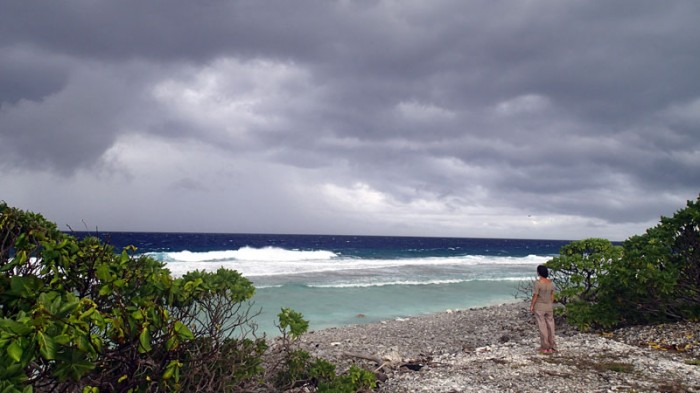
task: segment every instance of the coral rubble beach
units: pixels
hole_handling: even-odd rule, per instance
[[[361,324],[310,332],[302,337],[300,345],[312,354],[333,361],[341,372],[352,364],[375,370],[384,364],[378,373],[386,375],[386,381],[379,384],[378,392],[543,392],[700,392],[700,323],[688,323],[626,328],[607,333],[583,333],[566,326],[558,326],[557,338],[558,352],[551,354],[537,353],[539,338],[526,301],[495,306],[454,311],[369,324]]]

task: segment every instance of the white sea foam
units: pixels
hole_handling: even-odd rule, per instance
[[[319,288],[353,288],[376,287],[399,285],[433,285],[454,284],[464,282],[470,280],[449,279],[447,280],[412,281],[400,281],[378,282],[369,282],[347,283],[312,284],[307,285],[310,287]]]
[[[337,256],[334,252],[322,250],[314,251],[290,250],[273,247],[257,248],[247,247],[243,247],[237,250],[197,252],[186,251],[162,253],[166,262],[196,262],[239,261],[258,261],[262,262],[287,261],[304,261],[329,260]]]
[[[531,278],[519,277],[506,277],[502,278],[486,278],[464,279],[439,279],[422,281],[410,280],[391,281],[381,282],[367,282],[345,283],[312,284],[307,287],[318,288],[355,288],[378,287],[401,285],[413,286],[432,285],[441,285],[465,283],[469,282],[484,281],[524,281],[531,280]]]
[[[189,271],[196,270],[214,271],[221,267],[236,270],[248,277],[290,275],[367,270],[408,267],[438,267],[442,266],[459,267],[482,265],[486,266],[511,265],[511,266],[544,264],[550,257],[531,255],[521,257],[469,255],[463,256],[393,259],[362,259],[354,257],[345,257],[328,250],[290,250],[273,247],[258,248],[244,247],[237,250],[198,252],[183,251],[150,254],[167,263],[167,267],[176,275],[181,275]]]

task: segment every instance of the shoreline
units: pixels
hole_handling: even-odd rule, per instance
[[[378,392],[442,392],[446,393],[490,391],[509,392],[573,391],[586,392],[614,391],[675,392],[700,392],[700,323],[689,323],[620,329],[606,334],[582,333],[566,325],[558,326],[556,337],[559,350],[556,354],[541,354],[537,352],[539,337],[526,301],[443,312],[434,314],[311,331],[300,337],[299,346],[315,357],[321,357],[336,363],[338,372],[342,372],[354,364],[377,372],[387,380],[379,384]]]
[[[443,284],[358,287],[307,287],[284,286],[280,288],[257,290],[254,298],[255,308],[262,308],[262,313],[254,318],[261,332],[273,338],[280,335],[273,322],[277,320],[277,314],[282,307],[290,308],[302,314],[310,324],[309,330],[318,331],[328,329],[367,324],[371,324],[398,318],[412,318],[440,313],[449,308],[482,307],[520,301],[515,297],[520,281],[495,281],[474,280],[465,282]],[[490,292],[483,288],[490,288]]]

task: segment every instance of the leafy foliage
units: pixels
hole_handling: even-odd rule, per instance
[[[601,277],[607,274],[613,264],[618,263],[622,256],[622,247],[613,245],[609,240],[594,238],[571,242],[560,249],[560,255],[547,262],[546,266],[552,270],[552,279],[557,282],[560,287],[558,293],[558,301],[563,304],[579,301],[588,302],[596,302]]]
[[[246,335],[255,333],[250,323],[254,285],[237,272],[222,269],[214,273],[194,272],[175,280],[161,262],[147,256],[135,254],[135,249],[127,248],[120,253],[95,238],[77,239],[60,231],[40,215],[19,210],[0,202],[0,388],[3,392],[44,391],[130,391],[137,392],[182,390],[236,391],[244,381],[249,381],[261,373],[261,356],[267,347],[264,339],[246,339]]]
[[[582,328],[589,327],[593,319],[597,318],[597,323],[608,324],[609,315],[601,313],[598,304],[601,281],[622,258],[622,247],[614,245],[606,239],[591,238],[572,242],[560,248],[560,255],[547,262],[546,266],[551,270],[551,276],[557,287],[556,297],[558,302],[565,305],[565,314],[569,322]]]
[[[308,321],[304,320],[303,315],[300,313],[288,308],[282,308],[281,312],[278,314],[279,326],[280,331],[286,342],[294,342],[303,334],[307,331],[309,326]]]
[[[367,391],[376,387],[376,375],[370,371],[354,365],[353,364],[347,372],[340,376],[330,383],[327,382],[319,384],[318,392],[335,392],[339,393],[343,392],[352,393],[360,391]]]
[[[631,237],[623,243],[625,258],[606,282],[615,305],[620,309],[623,321],[629,323],[641,323],[686,320],[696,320],[700,318],[700,197],[695,201],[688,201],[686,207],[678,211],[671,217],[662,217],[658,225],[647,230],[645,234]]]
[[[376,385],[376,375],[370,371],[354,366],[341,375],[337,375],[335,365],[322,358],[311,359],[310,353],[298,348],[296,344],[299,337],[308,330],[308,321],[304,320],[302,314],[284,307],[278,315],[282,356],[281,365],[277,369],[275,378],[276,386],[281,390],[307,385],[316,386],[317,392],[336,393],[352,393],[374,389]]]
[[[135,392],[186,391],[233,392],[267,387],[264,355],[269,348],[265,339],[256,337],[252,299],[255,289],[251,282],[235,271],[220,269],[214,273],[195,271],[175,280],[162,263],[129,247],[119,253],[93,236],[80,240],[62,232],[40,215],[19,210],[0,202],[0,393],[66,391],[93,393],[112,391]],[[285,308],[278,314],[283,356],[282,368],[275,368],[277,388],[288,388],[302,384],[318,386],[320,392],[354,392],[372,388],[377,384],[372,372],[354,367],[340,377],[336,375],[335,365],[323,359],[315,359],[294,345],[310,326],[300,313]]]
[[[700,319],[700,197],[695,201],[688,201],[686,207],[680,210],[672,217],[662,217],[658,225],[647,230],[645,234],[631,237],[618,247],[603,239],[589,239],[571,243],[561,249],[560,256],[546,263],[553,271],[561,302],[566,305],[566,315],[570,322],[582,328],[597,327],[608,328],[621,325]]]

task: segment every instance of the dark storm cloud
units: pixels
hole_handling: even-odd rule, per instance
[[[447,205],[486,197],[499,206],[528,206],[536,213],[580,214],[613,223],[645,221],[681,198],[693,198],[700,187],[700,50],[700,4],[694,1],[512,1],[446,1],[424,2],[352,1],[122,1],[75,1],[0,3],[0,150],[4,167],[50,168],[64,174],[96,164],[121,136],[136,134],[174,140],[193,140],[225,150],[307,170],[328,170],[345,183],[362,182],[403,202],[428,194]],[[184,188],[195,183],[172,181]]]
[[[4,53],[0,58],[0,106],[4,103],[15,104],[22,99],[34,101],[58,91],[65,87],[68,71],[63,67],[43,63],[42,57],[31,53],[13,53],[12,49],[5,48]]]
[[[338,88],[337,102],[378,109],[396,99],[413,96],[425,98],[451,108],[484,104],[529,91],[547,95],[571,112],[587,120],[627,119],[627,113],[652,110],[672,100],[690,99],[699,90],[700,81],[684,77],[700,66],[692,50],[700,31],[695,22],[698,7],[691,2],[662,3],[631,1],[607,4],[580,2],[501,3],[497,2],[444,2],[429,6],[377,3],[275,2],[262,5],[256,2],[95,2],[77,1],[42,3],[16,2],[6,6],[1,20],[3,42],[32,46],[78,57],[123,61],[133,58],[167,61],[206,62],[219,56],[242,56],[287,59],[308,63],[324,82]]]
[[[71,72],[61,83],[67,86],[57,91],[50,91],[50,85],[43,86],[48,91],[42,96],[29,96],[24,90],[16,102],[4,102],[0,109],[0,149],[6,160],[18,166],[33,168],[49,167],[61,173],[69,173],[78,168],[91,166],[111,146],[119,132],[129,129],[132,122],[130,117],[139,113],[139,94],[134,94],[134,78],[119,74],[115,75],[102,71],[99,63],[84,62],[72,64]]]
[[[192,61],[204,61],[224,53],[240,56],[252,56],[295,57],[305,52],[304,48],[317,49],[328,36],[319,33],[331,33],[333,16],[327,13],[334,7],[329,2],[274,2],[263,5],[257,2],[197,1],[159,1],[145,2],[130,0],[115,2],[97,2],[77,0],[42,3],[5,1],[0,19],[3,35],[2,42],[28,44],[43,48],[47,48],[73,56],[117,60],[133,57],[167,61],[179,60]]]

